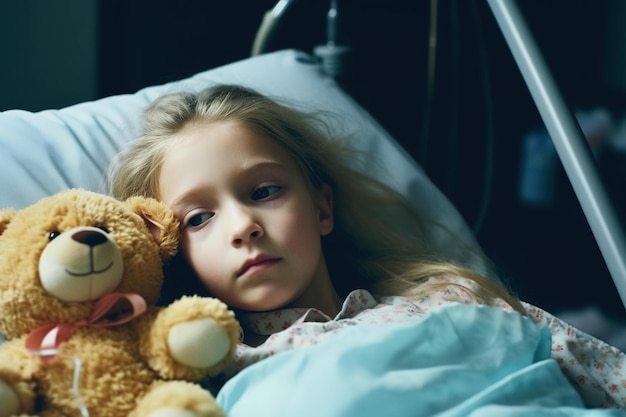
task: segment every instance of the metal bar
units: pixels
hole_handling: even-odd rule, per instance
[[[539,112],[557,150],[559,156],[596,240],[623,303],[626,308],[626,246],[623,228],[608,197],[604,185],[599,177],[593,156],[579,126],[570,110],[565,103],[515,1],[503,0],[488,0],[491,9],[529,89]]]

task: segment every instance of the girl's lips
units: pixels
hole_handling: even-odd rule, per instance
[[[260,270],[268,267],[274,264],[279,261],[279,258],[275,258],[264,256],[257,256],[257,257],[247,260],[242,266],[236,275],[239,277],[249,272]]]

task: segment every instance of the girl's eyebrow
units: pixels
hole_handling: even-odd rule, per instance
[[[193,201],[206,195],[206,187],[199,187],[187,191],[183,194],[175,199],[170,205],[171,209],[175,211],[178,206],[185,206],[189,201]]]
[[[250,178],[257,180],[264,176],[277,176],[280,178],[285,178],[288,174],[288,168],[285,164],[272,160],[259,161],[246,165],[241,166],[238,174],[243,178]]]
[[[286,167],[281,163],[274,161],[262,161],[253,163],[248,166],[242,166],[239,175],[257,175],[266,171],[281,171],[283,174],[286,170]],[[171,203],[170,207],[175,211],[177,206],[184,206],[189,202],[206,196],[209,186],[203,185],[186,191],[186,192],[178,197]]]
[[[274,161],[259,161],[261,162],[256,162],[247,166],[242,167],[242,173],[246,174],[247,173],[253,173],[259,171],[274,169],[285,171],[286,167],[282,164],[278,162]]]

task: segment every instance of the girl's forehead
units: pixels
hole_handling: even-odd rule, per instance
[[[281,178],[293,181],[308,181],[299,162],[274,139],[255,130],[233,123],[210,123],[202,124],[196,123],[181,133],[176,143],[167,150],[162,161],[158,184],[160,198],[169,205],[185,199],[186,195],[194,195],[203,190],[226,189],[231,186],[256,179],[274,179]]]
[[[177,140],[172,146],[194,147],[208,151],[212,154],[238,155],[273,154],[280,156],[289,155],[284,145],[274,138],[256,129],[251,128],[240,122],[230,121],[196,121],[190,123],[177,134]]]
[[[217,174],[223,171],[244,171],[251,166],[264,162],[274,162],[289,170],[296,170],[301,173],[299,161],[277,140],[261,132],[233,122],[197,122],[188,126],[178,134],[176,139],[164,153],[162,159],[160,173],[160,181],[165,181],[163,177],[175,174],[180,177],[182,173],[191,170],[202,170],[207,173],[211,171]]]

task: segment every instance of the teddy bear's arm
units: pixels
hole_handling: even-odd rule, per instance
[[[22,413],[29,413],[34,411],[35,397],[35,376],[41,362],[41,358],[25,349],[23,339],[16,339],[4,343],[0,345],[0,417],[15,415]]]
[[[214,298],[190,296],[179,299],[167,307],[149,312],[139,323],[140,329],[140,353],[154,370],[162,377],[168,379],[176,379],[199,380],[206,376],[216,375],[232,360],[239,337],[239,325],[233,314],[224,303]]]

